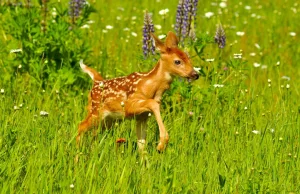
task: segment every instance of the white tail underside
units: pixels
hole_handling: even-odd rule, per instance
[[[93,73],[88,70],[86,65],[84,64],[82,58],[80,61],[80,66],[83,71],[84,72],[88,74],[89,74],[89,75],[92,79],[93,80],[94,80],[94,76]]]

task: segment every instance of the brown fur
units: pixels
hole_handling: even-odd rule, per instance
[[[88,114],[85,120],[81,122],[78,129],[77,144],[79,145],[80,140],[83,133],[92,128],[96,127],[100,124],[104,127],[111,125],[112,120],[124,118],[135,118],[137,122],[136,127],[139,149],[143,150],[146,139],[147,118],[149,113],[153,113],[158,123],[160,134],[160,141],[157,148],[160,151],[164,150],[169,138],[169,136],[164,126],[160,113],[160,102],[163,94],[170,86],[173,76],[179,76],[192,79],[197,79],[198,75],[191,64],[189,57],[177,47],[178,40],[175,34],[171,32],[169,32],[165,43],[161,42],[156,36],[152,35],[155,41],[157,47],[161,53],[161,57],[157,64],[151,71],[144,73],[138,73],[136,72],[124,77],[121,77],[108,80],[103,80],[100,74],[93,69],[82,64],[82,69],[93,78],[94,84],[89,97]],[[180,61],[182,64],[176,64],[175,61]]]

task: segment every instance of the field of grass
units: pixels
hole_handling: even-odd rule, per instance
[[[121,123],[109,131],[99,132],[95,139],[90,132],[84,135],[82,148],[77,151],[75,142],[78,124],[86,116],[87,95],[92,85],[90,78],[79,69],[79,63],[72,63],[82,58],[87,64],[97,69],[106,78],[126,75],[134,71],[148,71],[155,65],[158,55],[144,60],[142,49],[142,29],[145,9],[152,13],[155,30],[155,34],[161,35],[174,30],[177,5],[178,1],[164,0],[133,1],[115,0],[111,1],[99,0],[88,1],[97,10],[91,14],[88,19],[94,21],[89,28],[80,28],[74,33],[65,34],[64,22],[54,23],[51,15],[54,6],[61,15],[68,7],[68,2],[63,0],[48,2],[48,28],[63,44],[47,39],[49,48],[59,47],[57,53],[63,53],[64,60],[54,59],[48,63],[53,66],[40,66],[47,63],[39,56],[44,56],[46,48],[36,49],[39,42],[33,40],[38,37],[32,26],[40,21],[34,20],[30,21],[25,34],[18,26],[29,21],[26,17],[14,17],[25,7],[19,6],[7,6],[7,1],[0,1],[0,189],[0,193],[291,193],[300,193],[300,163],[299,159],[300,141],[300,65],[300,30],[300,4],[290,0],[278,1],[199,1],[195,33],[199,37],[214,37],[217,24],[222,23],[226,34],[226,45],[224,49],[219,49],[217,44],[207,43],[201,56],[197,56],[192,46],[186,46],[185,50],[189,51],[195,67],[199,67],[204,71],[199,80],[190,83],[181,79],[175,79],[171,89],[164,95],[161,113],[170,137],[170,141],[165,152],[160,154],[155,150],[158,142],[158,127],[154,118],[149,119],[146,153],[142,158],[137,149],[134,120]],[[126,144],[117,147],[116,138],[126,138]],[[158,13],[161,9],[170,9],[164,17]],[[242,54],[242,59],[235,59],[233,54]],[[77,154],[81,156],[78,163],[73,160]],[[43,11],[38,7],[38,13],[43,18]],[[14,37],[27,37],[28,42]],[[32,1],[33,6],[40,7],[37,1]],[[13,50],[22,48],[22,52],[9,52]],[[214,13],[210,18],[206,17],[208,12]],[[44,110],[49,116],[41,116]],[[211,63],[206,59],[214,59]],[[32,36],[26,36],[30,32]],[[19,29],[14,31],[8,29]]]

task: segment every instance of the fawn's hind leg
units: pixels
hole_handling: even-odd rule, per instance
[[[76,138],[77,147],[78,145],[79,147],[81,137],[83,134],[84,133],[89,130],[93,128],[99,127],[98,126],[100,122],[99,116],[97,115],[89,114],[86,119],[82,121],[79,125],[78,130],[78,134]]]
[[[144,151],[145,143],[146,145],[147,127],[147,120],[148,114],[146,114],[144,113],[136,119],[136,126],[137,142],[138,148],[141,153]]]

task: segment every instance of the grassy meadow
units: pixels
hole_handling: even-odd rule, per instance
[[[201,78],[191,83],[181,79],[175,79],[170,90],[166,92],[162,101],[161,112],[166,127],[170,136],[170,141],[165,152],[161,154],[155,150],[159,140],[158,127],[154,117],[149,118],[146,152],[142,158],[137,149],[134,120],[116,124],[113,130],[101,132],[94,138],[91,132],[85,134],[82,147],[78,151],[76,144],[77,126],[86,115],[87,95],[92,86],[89,76],[80,70],[79,60],[83,59],[86,64],[98,70],[106,78],[126,75],[135,71],[146,71],[151,69],[159,58],[158,54],[147,58],[143,57],[142,42],[142,32],[145,10],[151,12],[156,35],[163,35],[174,30],[178,0],[138,0],[134,1],[110,0],[88,0],[91,8],[88,16],[81,16],[73,25],[68,14],[68,1],[49,0],[46,8],[39,3],[46,1],[31,1],[30,6],[26,6],[27,1],[0,1],[0,187],[0,193],[270,193],[300,193],[300,100],[300,40],[300,4],[292,0],[258,1],[199,1],[195,26],[195,33],[201,45],[187,44],[181,48],[189,52],[195,67],[201,68]],[[222,23],[226,36],[226,45],[222,50],[213,41],[216,30],[216,25]],[[122,137],[128,141],[119,147],[115,141]],[[165,9],[170,10],[164,15],[158,14]],[[74,159],[78,153],[80,158],[77,164]],[[200,55],[194,50],[202,47]]]

